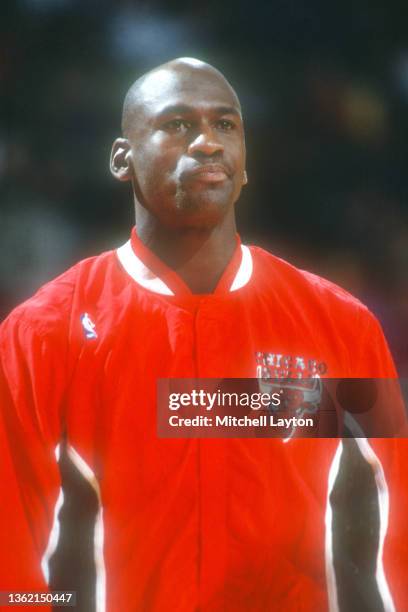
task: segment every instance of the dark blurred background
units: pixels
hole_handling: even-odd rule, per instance
[[[134,219],[129,187],[114,183],[107,168],[111,142],[119,134],[122,99],[129,85],[140,74],[162,62],[180,55],[194,56],[214,64],[225,73],[239,93],[244,110],[247,132],[249,184],[238,206],[240,230],[244,242],[256,242],[297,265],[328,277],[360,297],[381,319],[401,375],[408,376],[408,174],[405,170],[408,145],[408,39],[405,2],[292,0],[222,2],[98,0],[3,0],[0,9],[0,317],[44,282],[81,258],[124,243]]]

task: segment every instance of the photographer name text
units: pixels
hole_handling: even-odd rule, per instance
[[[314,427],[315,425],[313,418],[304,418],[298,417],[282,418],[272,414],[266,415],[258,415],[254,417],[246,415],[242,417],[232,416],[231,415],[210,417],[208,416],[199,415],[190,418],[173,415],[169,417],[169,424],[173,427],[224,427],[229,428],[240,427],[275,427],[289,429],[303,427]]]

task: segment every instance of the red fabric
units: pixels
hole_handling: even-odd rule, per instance
[[[185,377],[257,377],[257,367],[267,354],[274,374],[282,376],[294,367],[332,377],[396,377],[395,369],[378,323],[361,303],[331,283],[298,269],[258,248],[252,247],[253,271],[248,284],[233,292],[228,289],[241,263],[240,244],[214,294],[195,296],[133,236],[132,245],[138,256],[177,293],[173,296],[159,295],[140,286],[126,273],[114,251],[82,262],[41,289],[33,298],[15,310],[1,327],[1,400],[0,441],[2,450],[0,513],[1,547],[0,590],[45,590],[39,565],[49,539],[59,487],[59,476],[54,453],[62,428],[66,426],[70,445],[96,475],[103,511],[103,560],[106,578],[106,610],[194,612],[327,611],[328,603],[325,570],[325,521],[328,475],[339,440],[293,440],[285,445],[281,440],[253,439],[203,440],[166,440],[156,438],[156,378]],[[380,441],[375,448],[384,459],[384,469],[391,496],[390,534],[385,546],[385,569],[398,610],[404,609],[408,601],[401,574],[408,557],[405,544],[398,543],[398,567],[393,559],[403,519],[398,503],[407,499],[400,492],[395,463],[399,463],[399,478],[407,480],[400,453],[405,451],[402,441]],[[80,318],[87,312],[98,336],[87,338]]]

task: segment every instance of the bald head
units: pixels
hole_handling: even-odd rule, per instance
[[[128,137],[141,111],[145,112],[151,104],[156,103],[160,99],[165,100],[168,92],[174,92],[175,88],[180,87],[183,91],[196,90],[198,82],[205,98],[207,89],[213,96],[214,88],[228,93],[234,106],[241,112],[241,108],[237,94],[221,72],[209,64],[193,58],[177,58],[159,66],[143,75],[133,83],[127,93],[124,101],[122,119],[122,132],[124,136]]]

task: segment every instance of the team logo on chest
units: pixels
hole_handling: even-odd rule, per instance
[[[328,371],[327,364],[320,360],[299,355],[257,351],[255,355],[256,359],[256,374],[260,391],[267,394],[279,393],[281,401],[278,407],[271,406],[272,412],[281,412],[300,419],[318,412],[322,399],[323,388],[321,379]],[[288,437],[283,439],[286,443],[296,435],[297,426],[293,425]]]
[[[256,377],[266,379],[275,378],[286,379],[319,378],[327,374],[328,370],[327,364],[323,361],[313,358],[308,358],[304,356],[270,352],[257,351],[255,355],[256,359]]]

